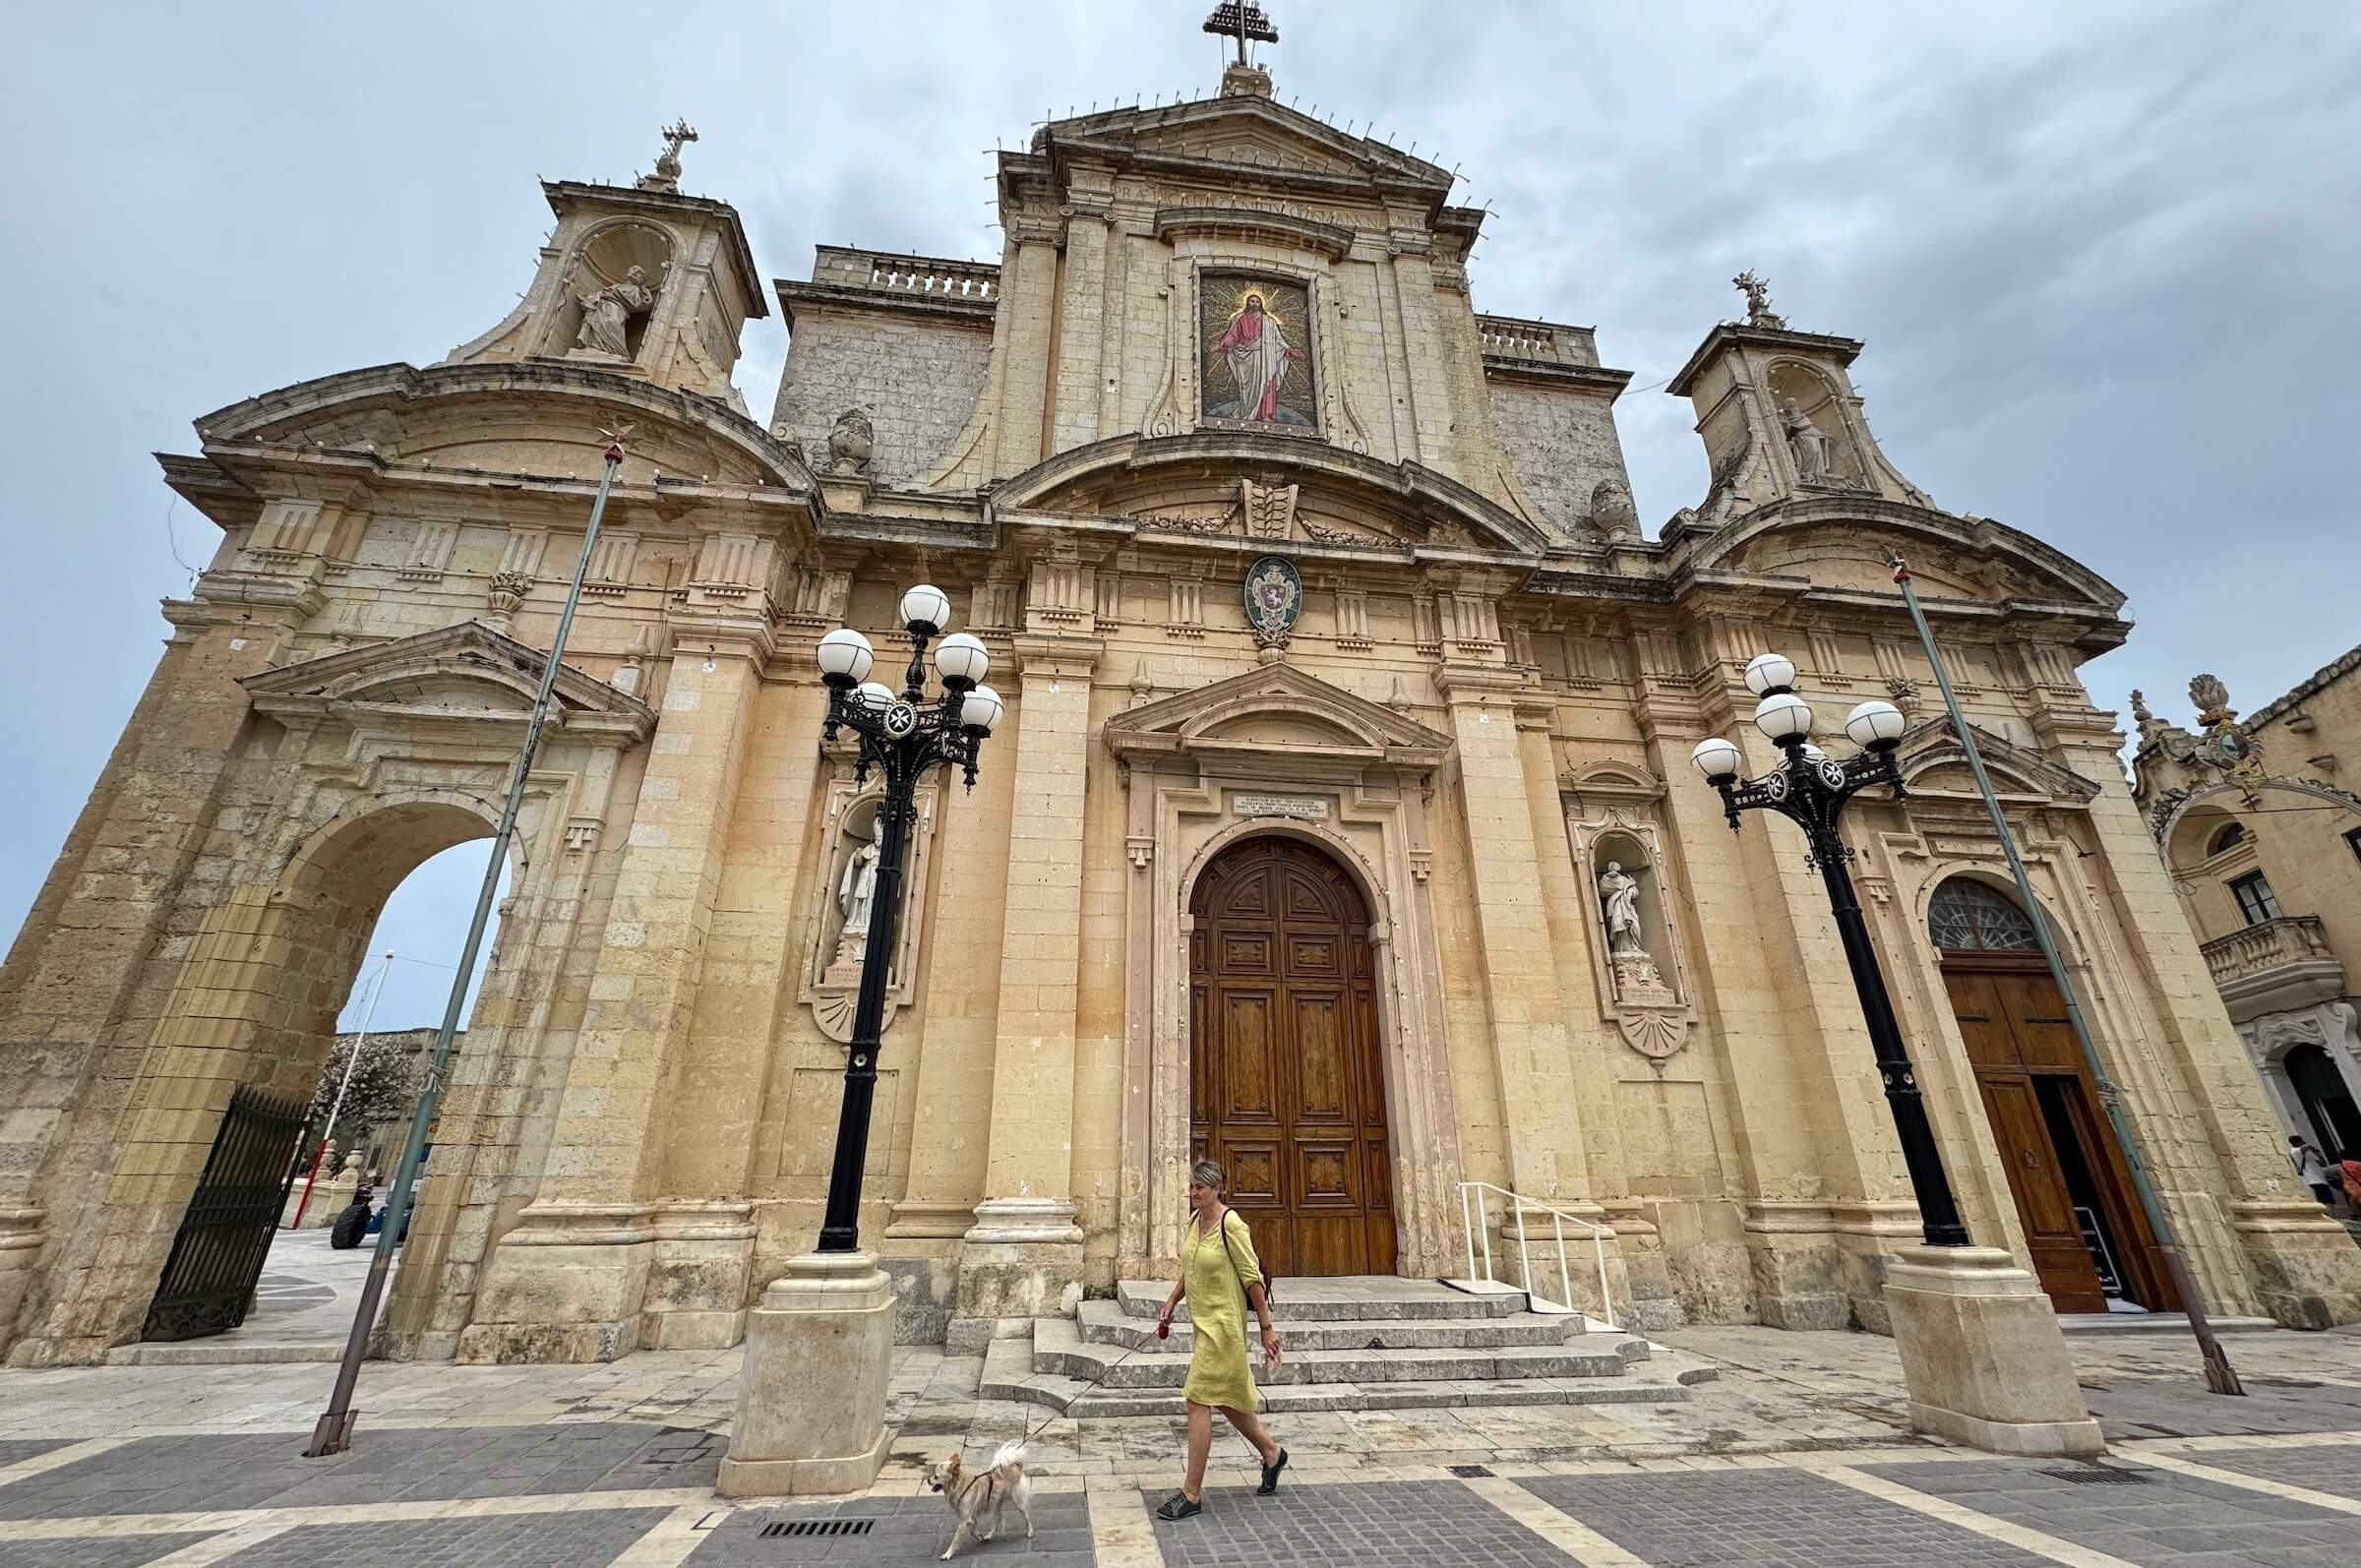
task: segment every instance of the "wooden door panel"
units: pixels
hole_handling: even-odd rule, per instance
[[[1990,974],[1945,971],[1946,987],[1971,1064],[1978,1068],[2018,1069],[2023,1066],[2008,1019],[2006,1003],[1995,992]]]
[[[1979,1086],[2039,1281],[2059,1312],[2105,1311],[2105,1298],[2064,1181],[2029,1074],[1978,1073]]]
[[[1345,997],[1334,992],[1307,992],[1290,987],[1296,1092],[1291,1109],[1294,1122],[1352,1126],[1357,1118],[1351,1058],[1352,1045],[1345,1018]]]
[[[1365,907],[1340,868],[1310,846],[1272,836],[1233,846],[1204,871],[1192,897],[1191,1142],[1230,1170],[1229,1198],[1252,1227],[1265,1259],[1281,1274],[1391,1273],[1398,1253],[1390,1196],[1391,1171]]]
[[[1279,1106],[1272,1014],[1275,997],[1272,990],[1223,987],[1220,994],[1221,1043],[1217,1057],[1219,1118],[1225,1122],[1249,1121],[1266,1125],[1277,1122]]]

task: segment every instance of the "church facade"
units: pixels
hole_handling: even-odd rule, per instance
[[[2069,1035],[1890,576],[1906,553],[2208,1306],[2317,1327],[2361,1317],[2361,1251],[2302,1191],[2079,665],[2126,637],[2122,596],[2095,572],[2010,526],[1939,508],[1881,452],[1848,376],[1860,342],[1786,326],[1752,278],[1746,320],[1713,326],[1667,391],[1693,403],[1713,481],[1650,537],[1635,514],[1613,418],[1627,383],[1582,326],[1480,314],[1467,262],[1484,215],[1451,204],[1446,170],[1279,105],[1262,71],[1233,66],[1215,97],[1057,120],[998,163],[998,266],[823,247],[809,278],[763,286],[735,211],[679,190],[678,142],[638,185],[546,184],[557,225],[510,317],[436,366],[380,365],[282,388],[206,416],[164,481],[222,530],[146,693],[0,976],[0,1334],[18,1364],[88,1360],[140,1334],[235,1087],[309,1091],[382,900],[427,855],[489,834],[587,518],[605,428],[633,426],[532,778],[495,955],[444,1102],[383,1349],[472,1361],[609,1358],[634,1348],[736,1344],[752,1298],[817,1233],[833,1152],[878,801],[848,747],[824,745],[816,638],[850,624],[890,652],[899,594],[930,580],[988,648],[1007,710],[970,791],[946,771],[923,786],[891,968],[861,1232],[898,1281],[904,1336],[963,1342],[1175,1265],[1189,1158],[1212,1156],[1282,1272],[1439,1277],[1468,1271],[1467,1182],[1518,1193],[1576,1222],[1587,1305],[1643,1328],[1700,1321],[1882,1328],[1884,1260],[1920,1226],[1826,898],[1791,830],[1755,813],[1733,833],[1688,752],[1725,735],[1768,767],[1740,670],[1769,647],[1789,653],[1826,735],[1866,696],[1903,706],[1905,798],[1850,809],[1854,870],[1969,1231],[2035,1267],[2061,1311],[2173,1303]],[[752,418],[730,383],[743,332],[775,303],[793,337],[772,417]]]

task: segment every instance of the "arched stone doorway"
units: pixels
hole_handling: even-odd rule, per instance
[[[2177,1305],[2118,1147],[2028,915],[2010,895],[1973,877],[1956,876],[1936,888],[1927,911],[1929,935],[1940,951],[1943,977],[2040,1285],[2060,1313],[2107,1311],[2117,1301],[2156,1310]]]
[[[1261,1254],[1281,1276],[1392,1274],[1398,1260],[1392,1172],[1368,909],[1353,879],[1333,858],[1301,838],[1257,833],[1223,850],[1200,874],[1190,897],[1189,971],[1190,1152],[1220,1162],[1230,1174],[1229,1199],[1251,1224]]]
[[[2361,1110],[2329,1054],[2319,1045],[2306,1043],[2292,1046],[2279,1062],[2298,1099],[2317,1146],[2331,1156],[2341,1150],[2361,1150]]]

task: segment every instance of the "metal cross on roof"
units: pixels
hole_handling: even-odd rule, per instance
[[[1280,38],[1276,28],[1258,5],[1233,0],[1218,5],[1203,25],[1202,30],[1217,35],[1234,36],[1238,41],[1238,64],[1247,64],[1246,47],[1249,40],[1275,42]]]

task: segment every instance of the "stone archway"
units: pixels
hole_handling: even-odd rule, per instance
[[[138,1032],[85,1069],[81,1085],[28,1157],[34,1168],[32,1247],[15,1246],[24,1297],[10,1359],[24,1365],[95,1360],[136,1334],[231,1092],[242,1084],[308,1096],[379,908],[411,870],[452,845],[491,835],[543,654],[473,624],[259,672],[243,680],[250,717],[229,749],[201,850],[181,870],[171,908],[182,927],[150,959],[126,1019]],[[578,916],[581,886],[621,753],[646,737],[654,718],[645,705],[574,670],[560,671],[564,725],[539,755],[520,819],[504,948],[535,951]],[[488,1147],[526,1141],[515,1124],[474,1125],[507,1032],[475,1030],[445,1102],[446,1139],[456,1151],[443,1185],[455,1194],[466,1163]],[[453,1202],[437,1210],[430,1178],[412,1236],[401,1295],[428,1302],[440,1292],[455,1227]],[[522,965],[503,971],[496,953],[477,1010],[509,1018],[528,984]],[[531,1177],[509,1156],[502,1182]]]

